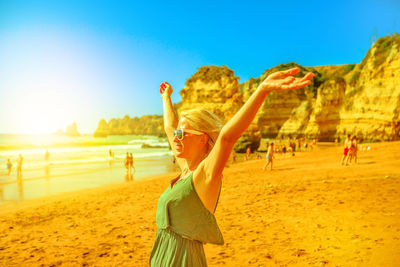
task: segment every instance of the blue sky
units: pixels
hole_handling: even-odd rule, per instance
[[[184,1],[35,1],[0,0],[0,133],[44,133],[53,132],[77,121],[79,131],[92,134],[101,118],[110,119],[126,115],[137,116],[162,113],[162,104],[157,90],[162,81],[169,81],[175,89],[173,102],[180,101],[179,90],[184,87],[184,83],[201,65],[228,65],[243,82],[252,77],[257,77],[267,69],[281,63],[293,61],[305,66],[359,63],[369,48],[375,31],[377,37],[400,32],[400,0],[357,1]]]

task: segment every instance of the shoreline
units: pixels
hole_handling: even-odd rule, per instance
[[[132,184],[144,183],[149,181],[167,179],[165,178],[180,174],[177,172],[170,172],[172,173],[163,174],[141,178],[137,180],[132,181],[129,183],[119,183],[102,186],[98,187],[90,188],[86,188],[78,190],[60,193],[58,194],[20,201],[19,200],[3,202],[5,203],[0,204],[0,215],[11,212],[15,212],[28,208],[37,206],[48,205],[54,204],[55,202],[64,201],[73,198],[81,197],[85,195],[89,195],[86,197],[92,197],[95,195],[105,193],[110,190],[112,191],[130,186],[132,182]]]
[[[139,180],[156,175],[175,172],[177,167],[173,164],[168,156],[154,159],[137,159],[134,166],[136,170],[134,176],[127,176],[126,170],[123,165],[123,161],[117,161],[110,167],[107,162],[99,164],[85,164],[77,165],[72,168],[51,168],[39,170],[35,173],[23,172],[22,180],[18,180],[18,178],[14,176],[7,177],[6,180],[0,178],[0,207],[6,202],[16,202],[51,195],[57,194],[89,188],[106,186],[112,184],[119,184],[129,182],[133,180]]]
[[[397,253],[400,249],[400,205],[398,198],[400,191],[400,142],[373,144],[371,151],[360,151],[358,165],[341,166],[342,146],[298,154],[294,157],[276,159],[273,170],[262,171],[265,160],[252,160],[231,164],[225,169],[220,198],[215,215],[225,240],[224,246],[204,245],[208,266],[268,266],[299,265],[318,266],[331,265],[346,266],[350,262],[355,265],[368,266],[393,266],[397,261]],[[68,266],[97,265],[146,266],[157,228],[155,223],[157,200],[177,172],[137,180],[133,182],[82,190],[1,207],[0,242],[0,261],[6,265],[50,266],[55,265]]]

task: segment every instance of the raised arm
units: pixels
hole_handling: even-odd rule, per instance
[[[292,76],[299,72],[299,68],[294,68],[289,70],[276,72],[268,76],[258,87],[248,100],[225,126],[223,127],[214,147],[208,156],[204,161],[203,167],[208,181],[213,180],[214,183],[220,179],[224,168],[235,143],[251,123],[266,97],[270,92],[280,90],[289,90],[298,89],[310,84],[313,74],[309,73],[302,78],[297,78]]]
[[[165,82],[160,85],[161,94],[163,105],[163,111],[164,129],[166,133],[168,140],[174,154],[175,156],[175,144],[173,141],[173,132],[176,128],[178,124],[178,118],[174,110],[173,105],[171,100],[171,96],[173,92],[173,90],[171,86],[168,82]],[[184,160],[177,158],[175,159],[182,170],[184,167]]]

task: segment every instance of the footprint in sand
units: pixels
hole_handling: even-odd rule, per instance
[[[302,256],[306,255],[308,253],[303,249],[298,249],[291,255],[299,257]]]

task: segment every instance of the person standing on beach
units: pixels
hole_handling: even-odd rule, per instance
[[[268,148],[266,156],[267,161],[266,162],[266,163],[263,168],[264,172],[266,170],[269,164],[271,164],[270,169],[272,171],[273,160],[274,156],[274,143],[271,143],[269,147]]]
[[[48,150],[46,150],[44,158],[44,159],[47,163],[49,161],[50,153]]]
[[[232,163],[236,163],[236,151],[234,150],[232,150]]]
[[[287,150],[286,146],[284,143],[282,148],[283,156],[285,158]]]
[[[45,163],[44,166],[44,173],[46,178],[49,178],[50,174],[50,162],[49,164],[50,153],[47,149],[44,156]]]
[[[20,153],[17,161],[17,178],[21,178],[22,176],[22,170],[23,158],[21,154]]]
[[[130,153],[129,162],[129,166],[131,175],[133,176],[135,172],[134,162],[133,155],[134,154]]]
[[[356,165],[357,163],[357,146],[358,146],[357,142],[357,138],[354,136],[353,136],[350,142],[350,146],[346,160],[346,165],[350,164],[353,158],[354,158],[354,161]]]
[[[292,76],[299,72],[299,68],[294,68],[289,70],[276,72],[268,76],[258,87],[248,100],[224,127],[219,118],[209,111],[202,109],[195,109],[182,112],[179,120],[174,110],[171,99],[172,87],[166,82],[161,84],[160,88],[163,104],[164,128],[173,152],[182,171],[180,175],[174,179],[159,198],[157,207],[156,222],[158,228],[154,244],[151,251],[149,261],[149,266],[207,266],[203,243],[209,243],[223,245],[224,241],[214,215],[218,202],[221,189],[222,173],[235,143],[250,124],[269,93],[273,91],[298,89],[310,84],[313,74],[309,73],[301,79]]]
[[[347,166],[348,153],[351,145],[351,137],[350,133],[347,137],[347,138],[344,143],[344,150],[341,162],[341,165],[344,165],[346,163]]]
[[[109,167],[112,167],[114,160],[114,153],[110,148],[109,150],[109,154],[108,159],[109,163]]]
[[[248,146],[246,150],[246,154],[247,160],[250,160],[251,150],[250,146]]]
[[[130,156],[128,151],[126,154],[126,156],[124,164],[125,168],[126,168],[127,174],[130,174]]]
[[[10,160],[11,159],[7,159],[6,167],[7,169],[7,175],[9,176],[12,170],[12,166],[13,166]]]

